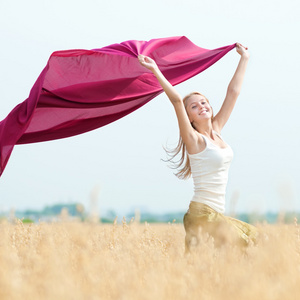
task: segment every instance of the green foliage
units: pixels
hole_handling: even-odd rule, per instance
[[[101,223],[108,224],[112,224],[113,223],[113,219],[103,217],[103,218],[100,219]]]
[[[23,221],[22,222],[25,224],[28,224],[33,223],[35,222],[31,219],[29,218],[25,218],[21,220]]]
[[[77,210],[77,203],[73,203],[75,204],[56,204],[51,206],[47,206],[42,210],[41,214],[45,216],[49,216],[58,215],[61,213],[62,209],[66,209],[68,210],[68,214],[72,216],[78,216],[79,214]]]
[[[16,217],[20,219],[24,218],[24,223],[36,222],[41,219],[52,219],[50,218],[61,214],[62,209],[66,209],[68,211],[68,215],[72,217],[78,217],[82,221],[87,220],[87,214],[84,210],[83,205],[76,203],[66,204],[63,203],[50,206],[47,206],[41,210],[34,210],[16,211]],[[300,220],[300,214],[296,212],[268,212],[264,214],[255,213],[239,213],[233,217],[251,224],[261,223],[266,222],[270,224],[279,223],[293,223],[295,217]],[[145,211],[141,211],[140,222],[155,223],[172,223],[175,218],[176,223],[182,223],[185,211],[159,214],[160,213],[153,213]],[[113,210],[109,210],[105,215],[101,215],[100,222],[112,224],[118,213]],[[135,217],[135,213],[133,212],[126,215],[126,219],[131,219]]]

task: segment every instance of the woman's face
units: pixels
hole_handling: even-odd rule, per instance
[[[208,101],[204,96],[196,94],[194,94],[187,99],[186,108],[187,113],[191,123],[199,121],[206,119],[211,119],[212,117],[212,109]]]

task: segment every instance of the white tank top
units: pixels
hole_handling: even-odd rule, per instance
[[[194,183],[194,195],[191,201],[203,203],[209,206],[220,213],[224,213],[225,209],[225,195],[228,178],[228,172],[233,156],[233,152],[228,144],[225,148],[221,148],[213,143],[206,136],[202,135],[206,144],[206,146],[204,150],[196,154],[188,154],[190,161],[191,170]],[[220,135],[214,132],[216,134],[222,139]]]

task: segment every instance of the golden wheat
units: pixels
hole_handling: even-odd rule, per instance
[[[133,223],[128,224],[124,223],[111,225],[80,223],[45,223],[25,225],[20,222],[16,224],[0,224],[1,235],[0,248],[0,299],[152,299],[296,299],[300,294],[300,236],[298,224],[288,225],[260,225],[261,236],[258,245],[250,247],[243,253],[234,247],[225,246],[220,249],[214,249],[213,240],[209,239],[200,245],[196,252],[188,256],[184,256],[184,230],[182,224],[141,225]]]

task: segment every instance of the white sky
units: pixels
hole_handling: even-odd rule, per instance
[[[295,0],[280,1],[206,0],[154,0],[145,2],[136,0],[86,1],[46,0],[0,0],[0,117],[1,121],[19,103],[26,99],[32,86],[53,51],[76,48],[87,49],[97,48],[131,39],[144,40],[164,37],[185,35],[198,46],[211,49],[239,42],[248,46],[251,56],[243,88],[233,115],[222,133],[224,138],[233,148],[235,155],[230,171],[226,209],[230,211],[230,199],[236,194],[240,195],[235,209],[240,212],[300,209],[299,140],[300,118],[299,54],[300,42],[299,2]],[[134,208],[146,208],[151,211],[160,212],[186,210],[193,193],[192,180],[180,181],[161,159],[166,157],[162,147],[168,142],[174,146],[179,135],[173,109],[164,93],[142,108],[117,122],[89,133],[66,139],[49,142],[16,146],[5,171],[0,180],[0,209],[40,208],[60,202],[80,201],[88,208],[91,192],[96,186],[100,187],[100,210],[112,209],[125,212]],[[194,90],[199,90],[207,96],[216,112],[222,103],[229,82],[238,63],[239,55],[233,50],[212,67],[203,73],[177,87],[182,96]]]

